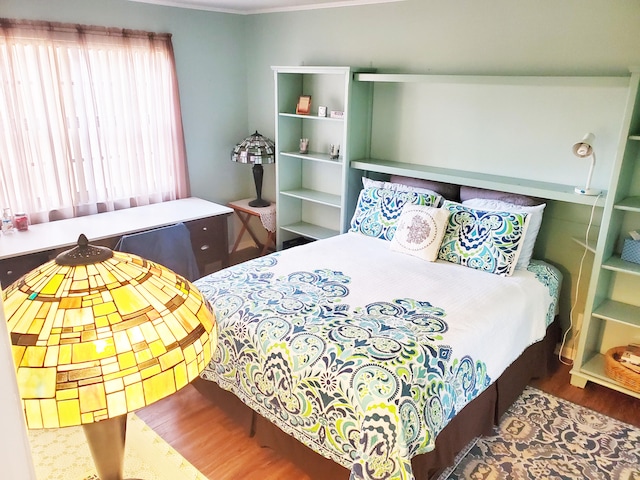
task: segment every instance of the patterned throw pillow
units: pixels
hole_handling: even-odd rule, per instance
[[[522,248],[528,224],[529,214],[525,213],[489,211],[478,210],[453,202],[445,201],[442,208],[448,209],[451,213],[445,235],[439,251],[438,258],[450,262],[504,276],[512,275]]]
[[[355,212],[352,218],[350,232],[358,232],[364,235],[387,240],[391,240],[395,233],[398,220],[404,206],[410,204],[433,206],[437,205],[441,198],[438,194],[431,192],[400,191],[383,188],[369,187],[361,190]]]
[[[417,205],[407,205],[403,209],[397,225],[397,230],[390,244],[391,250],[408,254],[432,262],[437,259],[440,246],[445,233],[450,212],[446,209]]]
[[[523,247],[516,265],[516,269],[526,269],[532,257],[536,241],[543,219],[543,214],[546,204],[542,204],[533,206],[524,206],[513,204],[499,200],[479,198],[475,198],[461,202],[465,206],[477,209],[498,211],[515,212],[525,212],[529,214],[528,225]]]

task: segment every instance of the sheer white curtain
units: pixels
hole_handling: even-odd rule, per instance
[[[73,25],[0,19],[0,208],[7,207],[28,213],[34,223],[188,197],[185,150],[175,65],[170,35]]]

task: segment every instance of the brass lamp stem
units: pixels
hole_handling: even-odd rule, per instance
[[[82,425],[94,462],[100,480],[123,480],[124,454],[127,414],[119,416],[93,423]]]

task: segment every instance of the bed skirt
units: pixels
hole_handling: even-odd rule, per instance
[[[437,437],[435,451],[415,456],[412,460],[413,472],[416,480],[428,480],[437,478],[444,469],[451,465],[455,457],[473,438],[490,433],[494,425],[498,424],[501,417],[520,394],[532,378],[544,378],[556,368],[554,350],[560,336],[557,318],[548,328],[544,339],[526,349],[520,357],[485,391],[461,410],[440,433]],[[320,455],[285,433],[266,419],[254,412],[231,393],[222,389],[215,383],[198,377],[193,383],[199,392],[207,397],[224,411],[226,415],[244,428],[248,436],[254,436],[259,445],[272,448],[304,471],[314,480],[337,480],[350,478],[348,469]]]

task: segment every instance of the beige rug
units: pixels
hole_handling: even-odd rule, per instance
[[[474,440],[456,459],[456,464],[441,475],[439,480],[494,480],[498,479],[521,480],[553,479],[564,480],[629,480],[640,479],[640,429],[528,386],[521,395],[503,416],[499,426],[495,427],[493,435]]]
[[[127,427],[124,468],[124,478],[129,479],[158,480],[208,480],[201,473],[134,414],[129,414]],[[67,427],[69,428],[34,430],[28,431],[36,473],[37,480],[98,480],[82,427]]]

